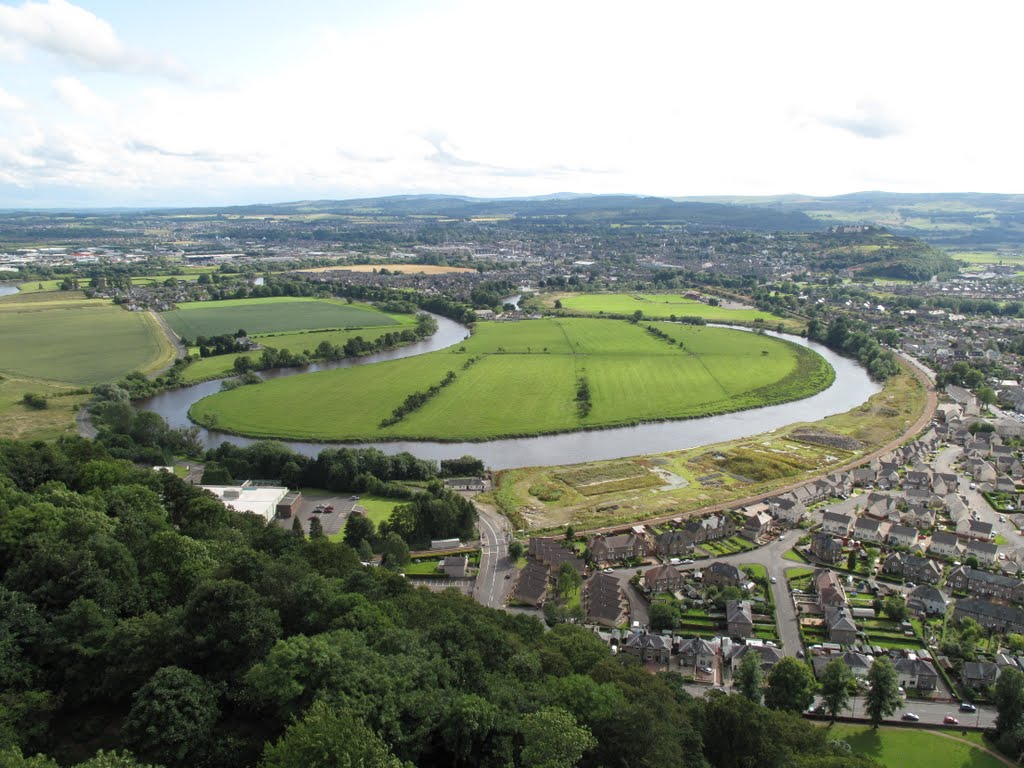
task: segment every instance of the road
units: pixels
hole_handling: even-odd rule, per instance
[[[503,608],[513,580],[505,577],[512,574],[516,566],[508,560],[508,520],[489,505],[474,501],[479,515],[479,527],[481,539],[481,555],[480,564],[473,592],[474,598],[483,605],[495,608]]]
[[[176,359],[184,358],[187,354],[187,350],[176,333],[170,327],[160,312],[150,310],[149,313],[161,327],[166,336],[175,349]],[[148,378],[153,379],[167,372],[173,366],[173,362],[150,374]]]

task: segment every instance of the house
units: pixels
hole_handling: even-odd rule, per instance
[[[752,643],[740,646],[733,651],[729,660],[733,674],[738,669],[744,656],[749,653],[756,653],[761,657],[762,665],[762,670],[767,673],[771,668],[783,658],[783,653],[779,648],[759,643]]]
[[[970,538],[988,542],[992,538],[993,526],[991,523],[970,519],[957,524],[957,533],[963,533]],[[965,529],[961,532],[961,526],[966,523]]]
[[[909,582],[931,584],[936,584],[941,580],[942,569],[935,561],[928,558],[898,553],[894,553],[887,556],[883,562],[882,569],[886,573],[900,577]]]
[[[438,571],[443,573],[449,578],[466,578],[468,574],[468,558],[465,554],[461,556],[451,556],[443,558],[439,563],[438,567]]]
[[[889,531],[887,539],[889,544],[895,546],[912,547],[917,541],[918,532],[915,528],[904,525],[892,525]]]
[[[1002,574],[991,572],[963,565],[953,569],[948,575],[946,584],[949,589],[958,593],[967,593],[975,597],[993,598],[1015,603],[1024,603],[1024,583],[1020,579]]]
[[[588,621],[610,627],[618,626],[628,620],[629,603],[616,577],[610,574],[596,573],[584,582],[582,593],[582,606]]]
[[[928,584],[922,584],[912,589],[907,598],[907,606],[909,610],[920,615],[941,615],[945,613],[948,602],[944,594],[935,586]]]
[[[973,689],[982,690],[995,684],[1001,672],[999,665],[994,662],[964,662],[961,677],[963,683]]]
[[[825,609],[825,624],[827,628],[830,642],[848,645],[856,642],[857,630],[850,610],[847,606],[828,605]]]
[[[885,524],[878,520],[865,517],[860,517],[856,521],[852,535],[856,539],[863,541],[875,542],[880,543],[885,540],[886,528]]]
[[[942,532],[937,532],[932,535],[929,551],[948,557],[959,557],[963,550],[959,539],[955,534]]]
[[[585,576],[587,570],[585,562],[579,556],[574,549],[565,546],[566,542],[562,538],[544,537],[530,537],[527,552],[530,559],[538,561],[550,570],[552,578],[556,575],[562,563],[569,562],[581,577]]]
[[[600,564],[608,564],[619,561],[645,557],[650,554],[651,548],[646,536],[632,531],[624,534],[596,536],[590,539],[587,545],[593,559]]]
[[[655,536],[655,553],[661,557],[673,557],[692,553],[694,546],[694,541],[691,535],[683,530],[673,529],[662,533]]]
[[[547,595],[549,584],[549,568],[539,561],[530,559],[520,573],[511,597],[514,601],[535,607],[542,605]]]
[[[848,537],[853,523],[853,518],[849,515],[836,512],[825,512],[823,516],[822,533],[844,537]]]
[[[803,501],[785,496],[780,496],[769,499],[769,507],[771,516],[777,520],[788,524],[794,526],[798,525],[803,519],[806,514],[806,507]],[[830,494],[825,494],[824,498],[828,498]],[[814,493],[815,497],[820,494]],[[814,498],[815,501],[822,499]]]
[[[740,536],[752,542],[756,542],[760,538],[765,535],[771,530],[773,523],[772,519],[768,514],[762,513],[756,513],[747,517],[746,521],[740,532]]]
[[[643,578],[645,587],[650,593],[671,592],[681,589],[685,581],[683,576],[674,566],[660,565],[651,568],[645,572]]]
[[[666,664],[670,662],[671,652],[671,644],[670,639],[660,635],[643,632],[630,637],[625,644],[624,649],[625,653],[635,656],[645,663],[653,662]]]
[[[813,556],[819,560],[833,565],[841,560],[843,555],[841,542],[834,538],[830,535],[823,532],[819,532],[812,537],[810,545],[810,551]]]
[[[904,657],[896,660],[893,664],[898,676],[900,686],[906,689],[933,690],[937,687],[938,673],[931,662],[914,657]]]
[[[815,569],[812,578],[812,583],[818,598],[818,603],[822,610],[829,606],[846,605],[846,594],[836,573],[830,569]]]
[[[687,667],[711,667],[717,654],[717,648],[705,639],[697,638],[680,642],[677,650],[680,666]]]
[[[991,566],[996,562],[998,553],[998,546],[993,543],[969,539],[964,553],[967,557],[974,556],[982,566]]]
[[[753,633],[753,622],[751,605],[750,601],[742,600],[728,600],[726,604],[726,618],[728,634],[733,637],[750,637]]]
[[[714,586],[725,587],[731,586],[738,587],[742,585],[747,580],[745,575],[739,568],[732,564],[720,561],[716,561],[704,569],[703,576],[703,580],[705,584]]]
[[[459,490],[466,491],[481,492],[486,489],[486,483],[484,479],[479,477],[463,477],[459,478],[449,478],[444,480],[445,487],[452,490]]]
[[[1024,633],[1024,610],[1014,607],[979,599],[969,598],[956,600],[954,611],[954,619],[958,620],[964,617],[972,618],[987,629],[995,630],[1002,633]]]

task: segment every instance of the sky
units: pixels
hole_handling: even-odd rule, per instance
[[[1024,3],[992,1],[808,2],[533,0],[174,0],[35,0],[0,2],[0,208],[213,205],[427,193],[499,197],[576,192],[675,196],[791,194],[829,195],[868,190],[899,192],[1023,192],[1024,154],[1019,147],[1024,106],[1016,80]]]

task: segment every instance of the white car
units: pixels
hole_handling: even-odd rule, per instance
[[[771,577],[770,578],[770,583],[774,584],[777,583],[777,578],[773,576]]]
[[[785,540],[785,534],[781,534],[778,538],[779,541]]]

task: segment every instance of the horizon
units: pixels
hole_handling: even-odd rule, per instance
[[[773,8],[745,0],[695,8],[658,0],[638,8],[572,0],[554,8],[534,0],[508,7],[457,0],[395,0],[372,7],[319,0],[295,0],[287,5],[253,0],[243,18],[228,5],[185,0],[171,7],[111,0],[0,0],[0,209],[221,207],[270,200],[356,199],[404,194],[451,194],[492,199],[543,196],[569,189],[663,197],[834,196],[861,189],[932,195],[948,189],[982,189],[1014,195],[1024,172],[1016,131],[1024,112],[1009,86],[1023,8],[986,0],[968,14],[952,3],[906,2],[877,14],[862,3],[819,4],[801,0]]]

